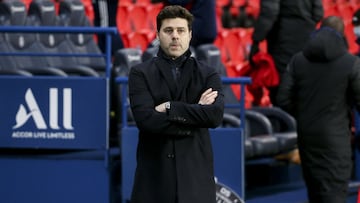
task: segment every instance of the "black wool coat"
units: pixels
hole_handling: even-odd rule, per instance
[[[129,95],[132,112],[139,131],[139,140],[137,148],[137,165],[131,203],[174,203],[177,198],[179,203],[215,203],[215,189],[213,165],[213,153],[208,128],[216,128],[222,121],[224,105],[221,80],[219,74],[212,68],[200,63],[190,56],[186,56],[180,82],[176,83],[168,61],[162,57],[156,57],[132,68],[129,75]],[[219,92],[215,102],[210,105],[201,105],[197,104],[202,93],[210,87]],[[171,101],[171,109],[166,113],[155,112],[155,106],[167,101]]]
[[[352,109],[355,107],[360,110],[360,60],[355,56],[348,53],[344,38],[341,34],[330,28],[325,27],[312,34],[310,41],[306,44],[304,50],[293,57],[282,79],[277,96],[278,103],[281,107],[294,115],[297,121],[298,143],[305,180],[307,184],[310,195],[323,195],[329,197],[337,197],[346,198],[346,192],[352,169],[351,152],[351,133]],[[315,200],[314,202],[327,202],[325,201]]]
[[[323,18],[324,10],[321,0],[262,0],[260,3],[260,13],[254,26],[253,40],[258,42],[266,39],[267,41],[268,53],[270,53],[274,59],[276,67],[280,74],[284,72],[287,64],[293,55],[302,50],[305,43],[308,39],[308,35],[316,29],[316,24]]]

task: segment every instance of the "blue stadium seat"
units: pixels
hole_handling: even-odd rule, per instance
[[[37,41],[35,33],[4,33],[4,41],[1,43],[6,43],[8,50],[0,50],[10,52],[16,54],[28,54],[21,56],[9,56],[13,61],[16,69],[20,69],[28,71],[36,75],[47,75],[68,76],[65,72],[55,68],[49,67],[45,57],[35,56],[31,56],[31,54],[40,54],[44,53],[44,51]],[[20,1],[5,1],[0,3],[0,15],[2,25],[7,26],[13,25],[18,26],[34,26],[33,21],[29,18],[27,18],[27,11],[24,3]]]
[[[140,49],[134,48],[124,48],[117,50],[117,51],[114,56],[114,60],[112,70],[112,80],[116,78],[117,77],[128,77],[131,67],[132,67],[142,62],[141,55],[142,57],[142,52]],[[116,117],[117,123],[120,124],[121,122],[121,113],[122,115],[121,108],[121,97],[122,93],[121,89],[121,85],[117,84],[114,80],[111,85],[112,89],[111,94],[112,102],[111,100],[112,105],[111,105],[113,110]],[[127,113],[129,122],[133,122],[133,117],[131,112],[129,108]]]
[[[294,118],[289,114],[281,109],[277,107],[252,107],[251,110],[256,111],[265,115],[270,121],[273,127],[274,132],[273,133],[279,142],[280,152],[287,152],[292,150],[296,148],[297,146],[297,141],[296,122]]]
[[[148,47],[147,49],[143,51],[142,56],[142,61],[145,61],[151,59],[151,58],[156,56],[159,48],[158,46],[151,46],[153,47]]]
[[[246,109],[245,114],[245,135],[246,139],[245,144],[245,157],[249,159],[251,158],[260,157],[272,156],[279,153],[279,144],[276,137],[273,136],[273,131],[271,123],[267,117],[260,113]],[[205,44],[197,47],[196,52],[196,58],[215,68],[222,77],[227,77],[226,69],[221,59],[220,50],[213,44]],[[239,127],[240,123],[240,108],[225,108],[225,112],[223,122],[223,127]],[[223,88],[224,95],[225,105],[235,105],[239,103],[239,102],[231,88],[230,85],[224,85]]]
[[[114,55],[114,59],[110,81],[110,109],[111,113],[110,122],[110,139],[114,143],[118,142],[119,135],[121,136],[122,113],[123,107],[122,109],[122,88],[123,86],[115,81],[116,77],[128,77],[131,67],[142,62],[141,57],[142,53],[140,49],[132,48],[123,48],[116,51]],[[133,118],[132,113],[130,108],[123,108],[127,109],[127,122],[131,125],[135,125]]]
[[[52,1],[48,0],[34,0],[30,4],[28,12],[28,17],[34,22],[35,26],[64,26],[64,24],[56,14],[55,5]],[[76,54],[71,47],[70,42],[66,38],[66,33],[49,33],[41,34],[37,33],[37,38],[41,47],[48,53],[57,54]],[[99,76],[99,74],[91,68],[82,65],[78,65],[76,57],[72,56],[52,56],[50,57],[46,57],[48,64],[53,67],[59,68],[65,72],[70,75],[93,76]]]
[[[59,14],[58,14],[63,21],[65,26],[74,26],[78,27],[85,26],[93,26],[86,15],[84,8],[84,6],[81,1],[77,0],[62,0],[59,5]],[[68,34],[67,38],[71,43],[72,48],[75,53],[84,54],[102,54],[102,53],[95,40],[94,35],[90,34],[85,34],[79,33],[77,34]],[[102,57],[95,57],[90,56],[86,57],[77,57],[77,64],[88,66],[92,68],[96,71],[100,73],[104,73],[106,65],[105,59]]]
[[[11,56],[1,55],[0,56],[0,74],[5,75],[15,75],[19,74],[22,75],[21,72],[25,72],[23,70],[19,70],[16,68],[16,64],[14,60],[13,60]],[[5,53],[10,52],[9,49],[8,45],[5,41],[4,34],[2,33],[0,33],[0,53]],[[28,72],[25,74],[31,76],[32,74]],[[1,26],[3,23],[0,22]]]

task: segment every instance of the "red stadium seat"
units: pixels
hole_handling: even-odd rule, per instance
[[[350,1],[348,0],[335,0],[335,4],[341,5],[342,4],[346,4]]]
[[[92,0],[81,0],[84,6],[85,11],[86,15],[89,19],[89,20],[93,25],[95,17],[94,10],[92,2]]]
[[[330,7],[328,6],[332,6],[336,4],[336,0],[322,0],[323,6],[325,8]]]
[[[130,33],[133,31],[129,15],[133,8],[133,4],[131,4],[119,3],[117,9],[116,21],[118,32],[122,34],[125,33]]]
[[[245,55],[245,50],[241,44],[241,36],[239,33],[241,29],[240,28],[238,29],[224,29],[220,32],[219,32],[217,37],[214,43],[219,49],[221,54],[221,59],[226,68],[227,74],[230,76],[237,76],[238,74],[238,70],[236,69],[240,69],[247,64],[246,53]],[[231,85],[231,87],[236,95],[239,96],[239,86],[237,85]]]
[[[231,1],[229,0],[216,0],[216,7],[218,7],[222,8],[222,7],[227,5],[231,3]]]
[[[355,10],[356,10],[360,9],[360,1],[358,0],[350,0],[349,2],[353,8]]]
[[[124,46],[127,48],[138,48],[142,50],[143,51],[148,47],[151,41],[155,39],[155,33],[148,30],[140,30],[142,31],[137,31],[129,33],[126,33],[122,34],[122,38],[124,42]]]
[[[241,46],[243,47],[245,55],[246,60],[247,59],[250,52],[251,46],[253,42],[252,43],[252,38],[253,28],[241,28],[237,30],[237,34],[238,34],[241,40]]]
[[[156,18],[161,9],[164,7],[163,3],[155,3],[148,6],[148,13],[147,13],[150,26],[149,24],[149,27],[150,29],[155,32],[157,31]]]
[[[233,5],[237,7],[246,5],[248,2],[248,0],[233,0],[232,3]]]
[[[21,1],[25,4],[26,8],[27,9],[28,9],[32,1],[33,0],[23,0]]]
[[[216,38],[214,42],[214,45],[217,46],[220,51],[221,55],[221,59],[222,63],[226,66],[226,63],[231,60],[230,59],[229,53],[227,52],[225,44],[225,40],[229,34],[229,29],[224,29],[220,31],[219,31]]]
[[[330,5],[324,6],[324,17],[333,16],[337,16],[341,17],[341,13],[339,11],[339,7],[335,4],[328,4]]]
[[[150,1],[152,0],[136,0],[136,4],[148,4],[148,5],[153,3]],[[120,0],[120,1],[121,1],[122,0]]]
[[[357,54],[359,51],[359,46],[356,42],[356,37],[353,30],[353,26],[352,23],[349,23],[345,24],[345,33],[349,48],[349,52],[353,54]]]
[[[355,10],[359,8],[360,8],[360,0],[349,0],[349,3],[353,6]]]
[[[260,11],[260,1],[250,0],[252,1],[248,1],[248,3],[245,9],[247,14],[250,16],[257,17],[259,15]]]
[[[350,23],[352,22],[352,18],[354,13],[355,13],[355,9],[353,7],[350,3],[346,2],[347,3],[338,4],[337,6],[339,13],[340,13],[343,20],[345,24]]]
[[[148,10],[151,6],[148,4],[137,4],[139,3],[135,4],[132,10],[128,13],[129,17],[129,19],[131,22],[132,27],[133,31],[136,31],[144,29],[150,29],[150,22],[148,18]]]
[[[118,5],[126,5],[133,4],[133,0],[118,0]]]
[[[231,29],[223,29],[222,31],[218,32],[217,38],[216,38],[214,43],[219,49],[221,53],[221,59],[224,64],[228,67],[233,65],[234,64],[235,64],[245,60],[244,51],[241,46],[240,47],[241,42],[239,37],[235,31]]]

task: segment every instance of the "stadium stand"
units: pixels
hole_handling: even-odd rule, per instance
[[[22,56],[15,56],[0,55],[0,74],[31,76],[38,75],[51,75],[68,76],[74,74],[79,74],[93,76],[103,75],[105,70],[105,61],[101,58],[89,56],[77,57],[68,57],[64,60],[57,56],[42,58],[37,57],[35,53],[45,52],[52,53],[101,54],[96,43],[96,38],[89,34],[19,34],[0,33],[0,52],[34,53],[32,57]],[[225,77],[233,77],[243,67],[247,64],[253,23],[259,12],[260,0],[216,0],[218,36],[214,44],[202,46],[193,51],[194,56],[220,68],[219,72]],[[116,76],[127,76],[129,69],[134,65],[156,56],[157,47],[149,47],[156,34],[156,15],[163,5],[149,0],[120,0],[117,9],[117,28],[123,39],[125,48],[117,51],[113,57],[111,88],[111,105],[110,109],[115,117],[115,126],[121,123],[121,113],[119,102],[121,98],[121,92],[114,80]],[[246,90],[246,99],[245,157],[249,163],[260,158],[268,157],[272,158],[279,154],[288,152],[296,148],[296,125],[294,119],[289,115],[277,108],[265,108],[253,105],[253,96]],[[92,26],[94,15],[90,0],[70,0],[52,1],[36,0],[22,0],[22,5],[17,1],[3,0],[0,4],[0,25],[53,26]],[[356,43],[351,23],[352,13],[360,7],[360,0],[323,0],[325,11],[325,16],[334,15],[341,16],[346,23],[345,31],[351,53],[355,53],[360,49]],[[229,108],[224,116],[224,122],[222,127],[238,127],[241,122],[239,118],[239,109]],[[226,96],[229,100],[228,104],[237,103],[240,98],[233,95],[238,93],[239,88],[233,88],[229,85],[224,85]],[[65,66],[74,71],[58,69]],[[131,123],[131,112],[127,112],[128,118]],[[266,50],[265,42],[261,49]],[[17,7],[22,9],[9,9],[12,7]],[[72,69],[75,63],[78,68]],[[116,127],[116,133],[121,131]]]
[[[84,7],[81,1],[73,0],[62,0],[59,5],[59,15],[62,20],[64,20],[64,26],[73,26],[77,27],[86,26],[92,26],[92,24],[87,17],[85,12]],[[80,33],[78,34],[68,34],[67,38],[70,42],[73,52],[80,54],[93,54],[98,55],[102,53],[95,40],[93,35],[89,34],[84,34]],[[77,64],[87,66],[92,68],[99,73],[102,74],[105,72],[105,61],[103,57],[87,56],[89,57],[77,57]]]
[[[121,89],[122,89],[121,85],[115,84],[117,83],[113,80],[117,77],[127,77],[131,68],[132,67],[142,62],[142,51],[137,48],[125,48],[118,50],[115,54],[113,63],[112,72],[113,77],[112,81],[112,107],[114,116],[116,121],[116,125],[121,127],[122,119],[122,112],[121,103],[123,95]],[[127,121],[132,125],[134,125],[133,117],[130,109],[127,109]]]
[[[148,47],[142,54],[142,61],[145,61],[151,59],[151,58],[156,56],[158,51],[158,46],[154,46],[152,47]]]
[[[297,144],[297,140],[296,125],[295,119],[290,115],[281,109],[277,107],[273,107],[269,108],[265,107],[261,107],[257,106],[259,107],[253,107],[249,109],[252,111],[256,111],[264,115],[270,120],[272,128],[273,128],[273,135],[277,138],[279,145],[280,153],[288,152],[296,148]]]
[[[128,48],[138,48],[142,50],[140,51],[145,51],[145,49],[147,49],[149,45],[155,38],[155,33],[145,29],[143,29],[141,30],[133,31],[129,33],[123,33],[122,35],[124,43]]]
[[[117,13],[116,20],[117,24],[118,32],[122,34],[125,33],[129,33],[133,31],[133,30],[129,14],[133,8],[133,4],[131,2],[123,1],[119,1],[117,8]]]
[[[11,56],[2,55],[1,57],[0,64],[0,74],[5,75],[24,75],[31,76],[33,75],[29,72],[22,70],[17,69],[16,66],[15,62]],[[5,37],[3,33],[0,33],[0,51],[1,53],[5,53],[10,52],[8,45],[6,42],[4,37]],[[4,25],[2,21],[0,24],[3,25]]]
[[[65,72],[59,69],[53,68],[55,67],[50,67],[45,57],[38,56],[46,51],[40,46],[35,33],[10,33],[6,32],[8,33],[4,33],[4,44],[5,42],[9,50],[2,50],[12,53],[16,54],[12,56],[9,56],[13,62],[6,64],[6,68],[20,69],[25,70],[34,74],[39,75],[47,75],[68,76]],[[0,13],[2,20],[2,25],[13,26],[34,26],[34,22],[29,18],[27,18],[27,11],[24,3],[17,1],[5,1],[0,3]],[[11,65],[15,65],[14,67],[10,67]]]
[[[77,65],[77,58],[72,55],[76,54],[71,47],[70,42],[66,38],[66,33],[45,33],[41,34],[37,33],[37,38],[40,44],[46,53],[58,54],[62,54],[62,56],[50,56],[46,57],[48,62],[49,66],[59,68],[65,72],[70,75],[93,76],[99,76],[99,74],[89,67],[81,65]],[[34,22],[34,26],[64,26],[64,22],[57,16],[55,8],[55,4],[51,1],[41,0],[35,0],[31,2],[28,11],[28,17]]]
[[[247,142],[245,148],[246,158],[251,159],[249,158],[270,157],[282,151],[288,151],[284,147],[290,147],[286,145],[278,145],[280,144],[284,144],[284,136],[275,137],[273,127],[268,117],[264,116],[260,111],[253,111],[248,109],[245,113],[245,120],[246,124],[245,133]],[[229,108],[225,108],[225,112],[223,122],[223,127],[239,127],[240,119],[239,120],[240,113],[240,109],[236,107],[239,102],[229,85],[224,84],[223,87],[225,105]],[[200,60],[216,68],[220,75],[227,78],[226,67],[221,63],[220,51],[214,44],[204,44],[196,48],[196,57]],[[287,122],[284,118],[283,122]]]

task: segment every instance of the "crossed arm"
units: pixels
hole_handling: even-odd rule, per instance
[[[200,99],[198,103],[198,104],[203,105],[208,105],[213,104],[215,100],[218,95],[218,91],[212,90],[212,88],[208,88],[204,93],[203,92]],[[155,109],[158,112],[166,112],[166,109],[165,104],[168,102],[165,102],[161,104],[156,106]]]

